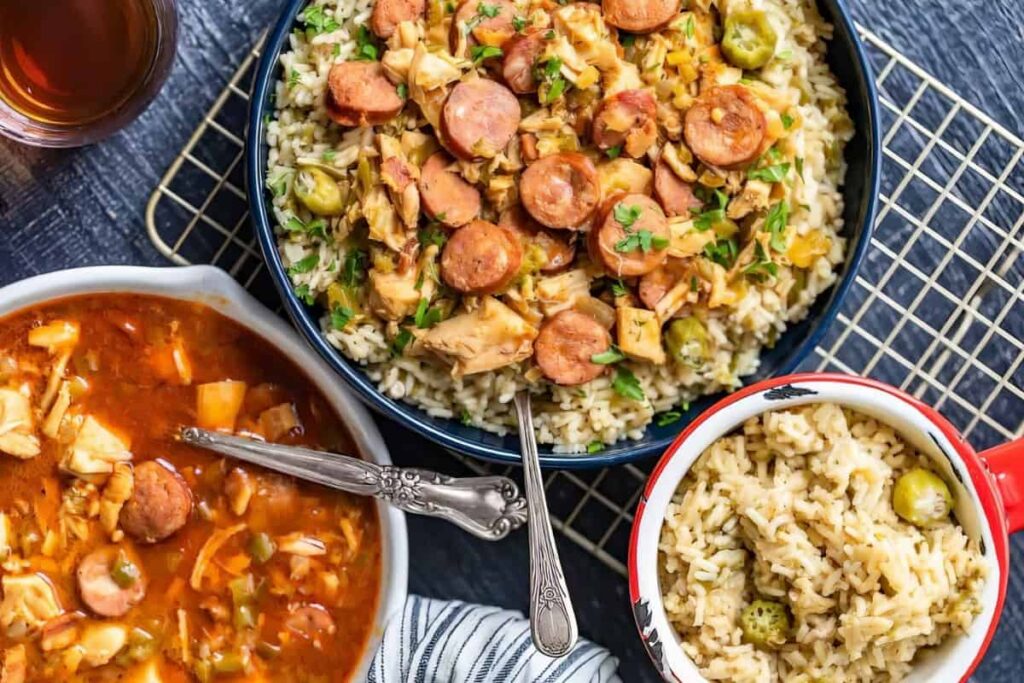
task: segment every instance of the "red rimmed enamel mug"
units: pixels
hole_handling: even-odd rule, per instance
[[[685,474],[704,450],[719,438],[741,426],[744,421],[765,412],[813,403],[833,403],[850,408],[888,424],[924,455],[930,457],[953,490],[957,520],[972,539],[977,538],[989,576],[981,595],[982,609],[966,634],[948,639],[937,648],[924,654],[904,683],[965,683],[984,655],[994,633],[1002,610],[1008,578],[1008,535],[1024,527],[1024,438],[978,454],[949,422],[935,410],[896,388],[871,380],[839,374],[803,374],[771,379],[740,390],[711,407],[683,431],[662,457],[648,481],[635,516],[628,557],[630,598],[637,626],[650,657],[665,680],[692,683],[707,683],[681,647],[679,637],[668,621],[663,602],[658,569],[658,545],[666,509]]]

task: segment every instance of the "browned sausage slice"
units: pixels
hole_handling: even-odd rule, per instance
[[[634,89],[621,91],[604,99],[599,106],[592,125],[592,137],[595,144],[603,151],[618,146],[626,156],[637,158],[642,157],[657,139],[656,103],[652,94],[648,91]]]
[[[592,356],[608,350],[611,344],[610,333],[593,318],[574,310],[566,310],[557,314],[544,323],[535,342],[535,361],[545,377],[560,385],[576,385],[586,383],[601,375],[607,366],[593,363]]]
[[[517,131],[521,116],[520,105],[514,94],[506,87],[490,79],[479,78],[474,80],[461,82],[454,87],[444,106],[441,119],[442,135],[450,150],[461,158],[468,160],[493,157],[503,151]]]
[[[391,37],[401,22],[406,21],[413,21],[425,14],[426,0],[375,0],[370,20],[370,27],[374,34],[386,40]]]
[[[665,161],[659,161],[655,167],[654,178],[654,192],[667,216],[684,216],[688,217],[693,215],[692,209],[700,209],[703,204],[695,195],[693,185],[681,179]]]
[[[335,64],[328,73],[328,94],[326,103],[329,116],[340,125],[355,127],[361,127],[383,123],[395,117],[402,109],[404,102],[398,94],[396,87],[386,78],[382,65],[378,62],[352,61]]]
[[[668,23],[681,11],[681,0],[602,0],[602,7],[605,19],[607,23],[620,29],[633,33],[647,33],[660,29]]]
[[[423,208],[430,217],[450,227],[461,227],[477,217],[481,209],[481,197],[479,191],[449,168],[455,161],[443,151],[438,151],[428,158],[421,170],[419,186]]]
[[[684,134],[687,145],[700,160],[707,164],[724,168],[731,168],[750,164],[760,153],[766,130],[766,123],[764,115],[757,105],[753,95],[742,85],[727,85],[713,88],[701,94],[686,113],[684,124]]]
[[[166,539],[184,526],[192,509],[192,494],[187,484],[177,472],[157,461],[146,461],[134,468],[134,492],[121,510],[120,523],[126,533],[142,543],[153,543]]]
[[[441,275],[446,284],[461,293],[479,295],[495,293],[507,287],[518,273],[522,260],[522,246],[518,239],[506,229],[485,221],[477,220],[456,231],[445,244],[441,260]]]
[[[538,88],[538,83],[535,77],[535,65],[545,48],[546,41],[544,37],[545,31],[538,29],[531,29],[525,33],[516,35],[509,39],[502,47],[504,54],[502,65],[502,76],[511,90],[518,94],[524,94],[536,92]]]
[[[581,226],[592,216],[600,201],[599,181],[596,168],[589,158],[579,153],[568,152],[549,155],[531,164],[521,176],[519,189],[523,205],[533,218],[547,227],[571,229]]]
[[[131,562],[140,569],[140,573],[136,581],[127,587],[122,587],[112,577],[111,572],[120,553],[127,551],[113,546],[109,546],[95,550],[82,558],[77,569],[77,580],[80,596],[85,605],[96,614],[103,617],[120,617],[127,613],[132,607],[141,602],[145,595],[145,580],[141,573],[141,565],[132,557]]]
[[[516,234],[527,248],[534,247],[542,254],[545,260],[538,270],[545,273],[557,272],[572,263],[576,249],[575,245],[564,237],[555,234],[543,228],[519,205],[514,205],[501,212],[498,224]]]
[[[456,54],[460,39],[464,34],[468,46],[479,44],[500,47],[515,34],[514,21],[517,11],[514,3],[510,0],[465,0],[458,6],[451,25],[450,42],[451,53]]]
[[[588,251],[592,260],[603,265],[610,274],[618,277],[643,275],[652,271],[664,262],[667,256],[666,248],[670,235],[668,222],[660,206],[650,197],[640,194],[630,194],[617,196],[607,202],[597,222],[588,235]]]

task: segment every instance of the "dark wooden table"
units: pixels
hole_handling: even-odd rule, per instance
[[[169,81],[154,105],[130,127],[102,144],[73,151],[36,150],[0,140],[0,284],[67,267],[106,264],[167,265],[148,241],[144,226],[144,205],[151,191],[260,32],[273,18],[280,3],[263,0],[184,0],[180,6],[181,32],[177,61]],[[1017,134],[1024,134],[1024,46],[1020,27],[1024,25],[1024,4],[1017,0],[972,0],[942,4],[931,0],[870,0],[854,3],[855,17]],[[429,596],[486,603],[522,610],[527,606],[527,546],[524,532],[496,545],[479,542],[443,523],[410,517],[411,572],[410,591]],[[623,579],[562,537],[560,548],[584,635],[610,648],[621,660],[620,671],[625,681],[653,681],[657,679],[636,639]],[[994,683],[1022,679],[1024,667],[1024,573],[1021,569],[1011,579],[1006,609],[996,637],[974,680]],[[391,424],[383,430],[396,461],[459,473],[460,466],[437,448]],[[1024,537],[1013,542],[1013,565],[1024,561]]]

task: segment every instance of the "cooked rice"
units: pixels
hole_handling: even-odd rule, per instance
[[[923,530],[896,516],[892,503],[894,481],[913,467],[928,467],[928,461],[883,423],[828,403],[765,414],[744,423],[742,433],[722,438],[710,446],[693,466],[668,507],[660,543],[661,586],[668,618],[681,636],[683,649],[708,679],[734,682],[899,681],[911,672],[917,652],[966,631],[978,612],[987,570],[977,545],[953,519]],[[792,631],[786,644],[773,652],[745,642],[738,621],[741,610],[759,597],[784,602],[792,615]]]
[[[818,229],[831,245],[806,271],[806,285],[800,290],[792,268],[781,265],[776,279],[750,284],[733,307],[711,310],[706,323],[714,351],[699,369],[675,362],[660,366],[630,361],[622,364],[634,373],[647,398],[637,402],[614,391],[611,377],[604,376],[582,386],[562,387],[526,376],[527,364],[517,364],[474,376],[453,377],[449,367],[429,358],[391,357],[388,326],[376,318],[335,331],[326,315],[321,322],[325,336],[342,354],[361,364],[385,396],[417,405],[433,417],[455,418],[501,435],[516,428],[511,401],[517,390],[528,388],[538,396],[533,403],[538,440],[562,452],[586,452],[623,439],[640,439],[657,413],[683,407],[698,396],[735,388],[758,368],[761,348],[772,346],[791,322],[802,320],[817,297],[836,281],[835,269],[845,258],[846,242],[841,236],[843,201],[839,189],[846,172],[841,150],[853,133],[844,93],[824,61],[825,43],[833,30],[818,13],[814,0],[752,0],[749,4],[767,12],[780,37],[776,53],[789,55],[763,68],[760,78],[780,91],[799,93],[801,128],[789,137],[803,161],[804,182],[795,185],[788,234],[802,236]],[[268,123],[268,186],[274,189],[273,212],[280,227],[291,218],[291,184],[299,163],[327,164],[338,170],[353,169],[361,148],[373,146],[373,132],[370,128],[345,130],[330,122],[325,107],[326,80],[332,64],[353,58],[358,27],[369,19],[373,0],[318,0],[313,2],[338,23],[338,29],[311,37],[297,29],[281,57],[282,77],[276,88],[276,118]],[[281,254],[286,268],[317,252],[319,263],[311,271],[292,275],[293,284],[310,298],[321,295],[336,278],[345,253],[339,244],[279,229]],[[728,5],[727,0],[697,0],[701,7]]]

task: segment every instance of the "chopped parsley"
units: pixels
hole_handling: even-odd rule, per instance
[[[791,59],[793,55],[793,51],[790,49],[780,51],[777,55],[777,59],[785,61]]]
[[[320,257],[318,252],[314,252],[296,262],[288,267],[288,274],[291,275],[303,274],[311,272],[319,263]]]
[[[613,390],[623,397],[637,401],[645,401],[645,395],[639,381],[631,370],[624,367],[617,367],[615,375],[612,384]]]
[[[343,273],[342,278],[343,284],[350,286],[357,286],[362,283],[365,276],[366,254],[364,251],[357,249],[351,249],[346,253],[343,266]]]
[[[602,365],[613,364],[625,359],[625,355],[613,344],[605,351],[591,356],[591,362]]]
[[[336,330],[340,330],[344,329],[354,316],[354,311],[349,307],[340,305],[332,307],[330,314],[331,327]]]
[[[685,27],[685,33],[686,37],[692,39],[695,35],[695,23],[694,16],[691,14],[688,18]]]
[[[598,441],[593,441],[587,445],[587,454],[594,454],[604,450],[605,446],[604,442]]]
[[[336,43],[332,45],[332,50],[331,52],[332,58],[338,58],[341,54],[341,43]]]
[[[552,40],[554,39],[556,35],[554,30],[550,29],[545,33],[544,38],[547,40]]]
[[[408,88],[407,84],[403,83],[399,83],[396,87],[396,91],[401,100],[408,100]]]
[[[321,157],[323,161],[331,162],[335,159],[336,155],[336,150],[327,150],[322,153]]]
[[[804,157],[796,157],[794,160],[795,167],[798,175],[803,180],[804,166]]]
[[[306,8],[303,14],[303,22],[306,27],[306,35],[310,38],[317,34],[330,32],[336,30],[340,27],[339,23],[332,17],[326,14],[324,7],[319,5],[311,5]]]
[[[780,252],[786,249],[785,233],[788,222],[789,209],[788,204],[784,201],[780,201],[772,206],[767,213],[764,227],[771,235],[769,244],[772,250]]]
[[[729,270],[735,262],[738,252],[738,247],[737,242],[733,239],[718,239],[716,242],[705,245],[704,250],[705,256],[712,261],[720,265]]]
[[[659,415],[656,423],[658,427],[663,427],[674,423],[682,417],[682,413],[678,411],[668,411]]]
[[[466,426],[472,426],[472,417],[467,409],[463,408],[460,414],[460,423]]]
[[[449,14],[453,13],[455,9],[454,3],[450,2],[446,2],[444,8],[445,6],[445,11]]]
[[[481,2],[477,6],[478,16],[483,16],[489,18],[493,18],[497,16],[500,9],[498,5],[489,5]]]
[[[792,116],[787,113],[783,113],[780,117],[782,123],[785,129],[788,130],[793,126],[794,120]]]
[[[669,244],[669,240],[662,236],[655,236],[650,230],[642,229],[633,231],[632,227],[639,218],[642,212],[641,208],[635,205],[627,206],[619,202],[613,209],[614,220],[622,226],[626,236],[614,245],[614,250],[621,253],[639,250],[646,253],[654,249],[661,250],[666,248]]]
[[[292,68],[290,71],[288,81],[288,88],[295,88],[299,81],[300,77],[300,73],[296,69]]]
[[[725,209],[729,200],[728,195],[721,191],[716,189],[711,199],[717,207],[709,209],[706,206],[704,211],[698,214],[694,222],[694,228],[698,231],[703,232],[712,228],[715,224],[726,220],[726,216]]]
[[[755,253],[755,260],[743,269],[744,274],[753,276],[757,279],[765,279],[769,277],[776,277],[778,268],[776,264],[772,262],[770,257],[766,254],[761,242],[755,241],[754,245]]]
[[[445,244],[448,238],[446,233],[435,223],[428,225],[420,230],[418,234],[418,239],[421,244],[425,246],[434,245],[441,247]]]
[[[304,303],[308,306],[312,306],[315,302],[315,298],[307,284],[302,284],[294,287],[294,294]]]
[[[480,64],[483,60],[502,56],[503,52],[501,48],[488,45],[475,45],[470,48],[471,59],[476,64]]]
[[[376,61],[379,59],[380,49],[378,44],[372,33],[367,29],[365,25],[360,25],[358,29],[355,59],[362,61]]]
[[[614,207],[613,212],[614,219],[625,229],[630,229],[642,213],[642,209],[638,205],[626,206],[620,202]]]
[[[621,144],[611,147],[605,151],[606,156],[610,159],[615,159],[620,156],[622,148]]]
[[[400,356],[404,354],[405,349],[413,338],[413,334],[406,328],[401,328],[398,333],[392,341],[390,347],[391,353],[395,356]]]
[[[628,289],[621,279],[615,279],[611,281],[611,291],[614,297],[619,297],[624,296],[628,294]]]
[[[557,57],[552,57],[540,63],[535,67],[534,75],[536,80],[546,84],[544,91],[541,98],[544,104],[550,104],[558,99],[564,92],[567,86],[567,82],[561,75],[562,60]]]
[[[636,39],[636,35],[634,34],[619,31],[621,45],[625,48],[633,47]]]
[[[748,170],[748,178],[752,180],[759,180],[770,183],[775,183],[782,182],[789,171],[790,167],[790,163],[785,163],[775,164],[761,168]]]
[[[690,279],[690,288],[692,292],[697,292],[699,289],[699,281],[696,275],[692,275]]]
[[[523,33],[526,26],[530,23],[528,19],[520,15],[515,15],[512,20],[512,24],[514,29],[517,33]]]
[[[287,170],[279,173],[272,179],[268,180],[268,186],[275,197],[280,197],[285,195],[287,191],[289,178],[292,174],[292,172]]]
[[[327,224],[324,218],[316,218],[307,223],[303,223],[299,218],[293,216],[286,221],[283,228],[290,233],[306,234],[315,237],[323,239],[327,238],[326,230]]]
[[[424,329],[432,327],[441,321],[443,317],[443,311],[439,306],[429,307],[429,301],[425,297],[420,299],[414,317],[414,322],[417,328]]]

